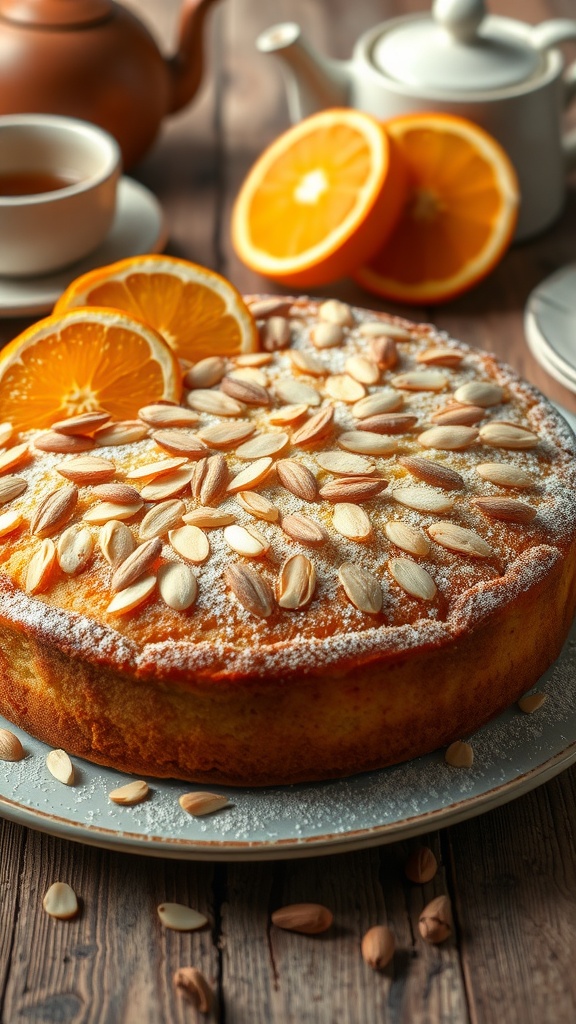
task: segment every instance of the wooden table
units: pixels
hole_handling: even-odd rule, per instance
[[[173,862],[101,851],[62,841],[7,823],[0,824],[0,1013],[3,1024],[46,1022],[65,1024],[168,1024],[197,1020],[196,1011],[173,990],[172,973],[180,965],[195,964],[213,981],[218,999],[212,1019],[232,1024],[417,1024],[572,1024],[576,1019],[576,768],[499,810],[424,838],[442,864],[435,881],[419,888],[403,879],[402,862],[419,841],[306,861],[218,865]],[[262,147],[287,125],[287,111],[277,64],[254,51],[256,33],[274,21],[300,20],[315,44],[336,56],[348,56],[355,36],[378,20],[427,6],[414,0],[227,0],[211,13],[207,45],[209,70],[196,104],[167,124],[154,150],[133,173],[162,200],[170,229],[169,251],[220,270],[245,292],[270,290],[270,286],[243,267],[231,251],[228,234],[230,206],[241,179]],[[576,259],[576,194],[571,190],[561,222],[539,239],[513,248],[490,278],[464,297],[436,310],[386,309],[431,319],[454,336],[502,355],[549,396],[576,412],[576,398],[549,378],[528,352],[523,333],[523,309],[530,290],[554,269]],[[334,910],[336,925],[325,937],[313,938],[284,933],[270,926],[269,910],[287,902],[322,901]],[[418,937],[417,918],[425,902],[444,891],[453,898],[455,938],[435,949]],[[374,973],[360,958],[359,943],[366,928],[386,921],[395,933],[398,950],[390,969]],[[189,935],[161,930],[155,907],[166,899],[188,903],[209,914],[213,928]],[[80,918],[66,925],[48,918],[40,908],[43,894],[54,879],[67,880],[83,898]],[[575,14],[572,0],[499,0],[498,12],[532,21]],[[175,32],[178,0],[132,0],[167,47]],[[363,305],[372,302],[348,281],[322,291]],[[2,322],[2,342],[22,330],[23,322]]]

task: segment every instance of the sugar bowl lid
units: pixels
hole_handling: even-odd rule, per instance
[[[509,88],[522,83],[537,74],[542,66],[543,54],[531,43],[525,26],[511,19],[487,16],[484,0],[434,0],[431,14],[411,16],[393,20],[384,30],[372,48],[371,57],[374,67],[388,77],[408,86],[448,93],[485,92]]]

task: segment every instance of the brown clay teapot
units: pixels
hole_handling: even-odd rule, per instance
[[[150,33],[135,16],[114,0],[0,0],[0,114],[29,113],[52,113],[82,118],[106,128],[120,143],[125,168],[141,158],[153,142],[164,116],[183,107],[194,95],[202,77],[202,31],[205,14],[213,0],[183,0],[180,18],[179,43],[175,54],[164,59]]]

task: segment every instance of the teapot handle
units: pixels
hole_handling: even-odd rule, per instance
[[[560,43],[576,40],[576,20],[570,19],[551,19],[532,29],[530,34],[533,44],[540,50],[546,50]],[[576,96],[576,60],[565,71],[563,76],[564,94],[564,108],[568,107]],[[573,169],[576,165],[576,128],[563,135],[562,144],[567,170]]]
[[[567,170],[573,170],[576,166],[576,127],[564,134],[562,144]],[[566,70],[564,77],[564,106],[567,107],[576,97],[576,60]]]

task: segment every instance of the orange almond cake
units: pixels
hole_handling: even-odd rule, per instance
[[[0,425],[0,710],[7,718],[54,747],[131,773],[242,785],[266,785],[344,776],[409,759],[467,736],[520,697],[558,655],[573,617],[576,597],[576,451],[573,433],[543,396],[493,357],[424,326],[327,300],[254,298],[250,303],[260,331],[261,351],[229,359],[209,358],[185,370],[183,403],[144,406],[137,420],[117,424],[98,411],[19,435]]]

